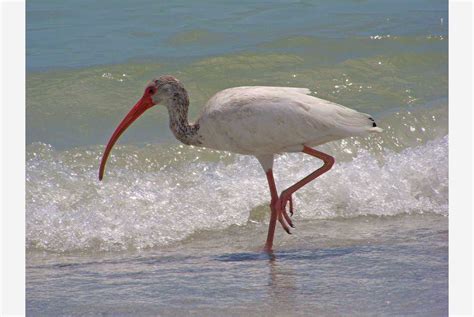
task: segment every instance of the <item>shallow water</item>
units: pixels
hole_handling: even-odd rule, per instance
[[[28,272],[27,294],[28,312],[32,315],[110,315],[117,316],[140,315],[256,316],[260,315],[293,316],[313,315],[326,316],[344,315],[359,316],[401,315],[420,316],[447,316],[447,217],[430,215],[403,216],[385,217],[364,216],[351,219],[314,220],[300,223],[294,236],[278,235],[278,250],[270,256],[258,251],[267,227],[257,223],[243,228],[231,227],[223,231],[194,234],[181,243],[149,252],[50,256],[46,262],[42,254],[30,254],[27,268]]]
[[[230,3],[178,1],[166,4],[153,1],[101,3],[89,1],[65,4],[46,0],[27,2],[27,77],[26,186],[27,314],[32,315],[287,315],[399,315],[442,316],[447,314],[448,127],[447,86],[447,1],[288,1],[229,4]],[[140,96],[147,80],[162,74],[172,74],[181,80],[191,95],[190,117],[196,117],[207,99],[221,89],[242,85],[265,85],[307,87],[317,96],[372,114],[384,130],[382,134],[336,141],[318,148],[337,158],[333,169],[295,194],[295,232],[289,237],[278,227],[273,257],[259,252],[267,233],[269,196],[264,174],[255,158],[180,145],[168,130],[168,112],[158,107],[149,111],[124,134],[111,155],[103,183],[97,180],[98,167],[104,146],[120,119]],[[277,187],[283,189],[322,165],[304,154],[286,154],[278,157],[275,163]]]

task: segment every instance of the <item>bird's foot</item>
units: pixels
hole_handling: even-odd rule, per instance
[[[288,201],[289,203],[289,211],[291,216],[293,216],[294,212],[293,211],[293,206],[292,195],[289,195]],[[285,208],[286,210],[286,205]]]
[[[280,204],[277,208],[281,209],[281,214],[287,223],[293,228],[295,228],[295,227],[291,219],[286,210],[286,206],[289,205],[289,212],[292,217],[294,213],[292,195],[284,192],[282,192],[279,199],[279,204]]]
[[[278,220],[282,226],[285,231],[289,234],[291,234],[290,227],[295,228],[295,227],[291,219],[286,210],[286,202],[288,201],[287,199],[285,203],[280,197],[275,203],[274,207],[277,211],[278,216]],[[290,213],[293,214],[293,209],[291,196],[289,197],[290,205]]]
[[[286,211],[286,207],[288,203],[289,205],[289,213],[290,213],[292,217],[294,213],[293,211],[294,211],[293,207],[292,194],[289,194],[284,191],[281,194],[279,199],[280,203],[280,207],[281,209]]]

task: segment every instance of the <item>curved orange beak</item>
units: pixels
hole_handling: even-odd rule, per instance
[[[120,123],[117,127],[110,139],[103,154],[100,166],[99,173],[99,180],[102,180],[104,173],[106,162],[109,155],[114,145],[124,131],[137,119],[148,109],[154,105],[152,99],[151,95],[146,93],[143,96],[134,106]]]

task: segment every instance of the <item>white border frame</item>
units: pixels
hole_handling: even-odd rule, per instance
[[[1,23],[1,62],[0,87],[1,101],[0,136],[2,153],[0,157],[1,177],[0,187],[1,199],[1,243],[2,253],[1,270],[2,274],[1,307],[1,316],[20,316],[25,314],[25,57],[25,1],[10,1],[1,1],[0,11]]]
[[[473,257],[473,239],[472,230],[473,226],[472,205],[472,183],[473,133],[472,124],[473,120],[472,71],[472,39],[473,34],[472,23],[473,5],[471,1],[449,1],[449,311],[452,316],[472,316],[473,311],[472,302],[472,291],[473,277],[472,273]]]
[[[1,66],[0,84],[1,116],[0,140],[1,144],[0,167],[1,223],[0,245],[2,249],[2,260],[0,264],[2,287],[0,291],[1,316],[25,315],[25,257],[24,242],[25,230],[24,226],[25,186],[25,94],[25,4],[23,0],[1,1],[0,10],[1,22],[0,26],[1,44],[0,56]],[[472,214],[472,184],[473,132],[472,125],[474,118],[472,88],[472,45],[473,33],[472,29],[473,3],[468,0],[449,1],[449,156],[449,193],[450,210],[449,221],[449,301],[450,316],[472,316],[473,276],[472,272],[473,258],[473,238],[474,218]]]

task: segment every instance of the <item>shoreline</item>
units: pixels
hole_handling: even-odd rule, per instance
[[[274,256],[252,250],[263,236],[264,224],[254,236],[249,236],[256,228],[248,228],[247,232],[233,232],[235,228],[205,236],[192,237],[178,246],[169,246],[162,250],[151,250],[134,253],[110,253],[105,257],[91,257],[75,256],[54,260],[49,256],[47,263],[33,263],[30,255],[27,267],[27,313],[87,315],[110,314],[122,316],[137,315],[218,315],[231,309],[231,316],[282,314],[305,316],[317,312],[322,316],[337,315],[408,314],[418,316],[447,314],[448,218],[443,216],[423,215],[405,215],[392,217],[362,217],[350,221],[332,220],[300,222],[295,237],[277,233]],[[95,301],[99,295],[101,302]]]

